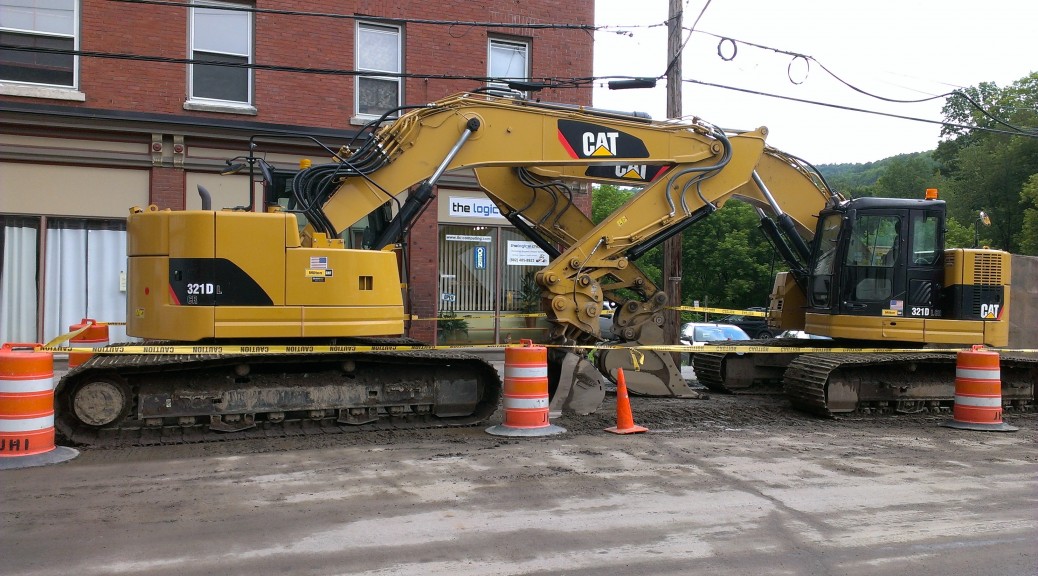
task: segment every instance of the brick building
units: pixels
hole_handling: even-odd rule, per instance
[[[115,322],[125,319],[125,216],[131,205],[190,210],[202,207],[195,188],[200,184],[212,191],[214,208],[249,206],[261,189],[245,175],[219,176],[227,159],[247,154],[252,136],[262,156],[279,168],[293,168],[301,157],[327,156],[305,138],[315,138],[334,149],[349,141],[362,125],[393,107],[423,103],[480,86],[479,81],[456,77],[529,78],[592,76],[592,36],[583,30],[525,27],[529,24],[593,24],[593,2],[485,0],[467,2],[371,1],[321,5],[295,0],[257,0],[250,3],[95,0],[0,0],[0,341],[47,341],[84,317]],[[522,270],[506,268],[507,248],[525,249],[517,232],[492,214],[451,217],[450,203],[488,203],[469,175],[453,173],[440,182],[438,210],[429,209],[411,231],[410,275],[408,300],[413,314],[428,318],[445,308],[466,312],[501,312],[512,308]],[[464,244],[488,256],[491,267],[475,280],[478,290],[455,285],[443,269]],[[494,342],[511,336],[509,324],[489,318],[469,324],[471,342]],[[591,87],[542,90],[541,100],[590,105]],[[414,322],[410,334],[428,341],[434,337],[433,322]],[[501,22],[515,27],[448,25],[444,22]],[[587,211],[591,200],[584,194],[577,202]],[[354,70],[371,74],[359,77],[342,72]],[[112,340],[124,336],[115,327]]]

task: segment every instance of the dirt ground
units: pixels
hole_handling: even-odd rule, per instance
[[[0,471],[0,563],[6,576],[147,574],[162,575],[261,574],[470,575],[499,574],[654,574],[1036,575],[1038,570],[1038,415],[1006,414],[1019,433],[985,433],[944,429],[938,416],[867,417],[826,420],[794,412],[781,397],[712,396],[702,400],[631,399],[635,421],[651,429],[646,435],[614,436],[601,430],[615,423],[615,397],[610,395],[598,414],[554,419],[569,431],[553,437],[513,439],[487,435],[482,428],[349,434],[320,434],[258,440],[86,451],[63,465]]]

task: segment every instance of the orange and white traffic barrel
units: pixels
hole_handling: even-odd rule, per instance
[[[85,318],[78,324],[69,326],[69,332],[83,331],[70,339],[70,346],[74,348],[97,348],[107,346],[109,342],[109,327],[107,323],[100,323],[92,319]],[[93,353],[83,352],[70,352],[68,356],[68,367],[72,368],[81,365],[92,357]]]
[[[54,423],[54,384],[53,353],[41,350],[41,344],[4,343],[0,349],[0,469],[18,468],[59,462],[74,457],[79,452],[66,448],[56,451]]]
[[[1000,358],[997,352],[985,350],[983,346],[978,345],[969,350],[958,351],[957,357],[953,419],[942,425],[959,429],[986,431],[1015,431],[1018,429],[1004,423],[1002,419],[1002,406],[1000,364]]]
[[[504,423],[486,429],[487,433],[500,436],[545,436],[566,432],[564,428],[550,424],[549,417],[549,401],[547,359],[547,349],[542,346],[534,346],[531,340],[523,339],[520,346],[510,346],[505,349],[505,361],[502,405],[504,412]]]

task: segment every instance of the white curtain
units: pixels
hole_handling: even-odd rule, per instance
[[[46,235],[44,326],[43,340],[48,341],[68,331],[69,326],[79,323],[86,315],[86,252],[87,230],[70,228],[50,228]]]
[[[46,288],[44,314],[44,340],[49,340],[67,332],[69,328],[87,318],[102,322],[125,322],[126,293],[120,290],[120,276],[126,269],[126,232],[121,230],[96,229],[105,226],[82,221],[69,221],[50,227],[47,233],[46,253]],[[109,338],[111,342],[126,341],[125,326],[109,326]]]
[[[5,218],[2,243],[3,247],[2,262],[0,262],[0,343],[7,342],[36,343],[37,305],[37,253],[38,229],[27,219]]]
[[[89,230],[87,260],[87,316],[101,322],[117,322],[124,323],[126,319],[126,292],[121,289],[121,276],[125,274],[127,269],[126,242],[126,232],[122,230]],[[124,324],[109,326],[110,342],[125,342],[127,338]]]

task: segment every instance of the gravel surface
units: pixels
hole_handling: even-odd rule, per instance
[[[553,419],[568,432],[544,438],[503,438],[486,434],[482,427],[344,434],[312,434],[256,440],[84,451],[77,459],[58,465],[0,472],[0,555],[5,576],[146,574],[182,576],[220,574],[411,574],[460,576],[490,574],[660,574],[1033,575],[1038,574],[1038,415],[1008,414],[1006,420],[1022,429],[1008,434],[958,431],[938,426],[948,417],[925,415],[822,419],[793,411],[780,396],[713,396],[699,400],[631,398],[635,423],[651,428],[649,433],[617,437],[601,430],[615,424],[615,395],[608,395],[602,409],[594,415]],[[486,425],[500,423],[499,412]]]

